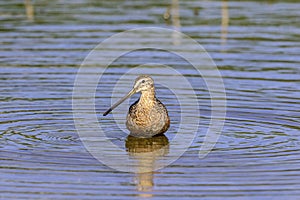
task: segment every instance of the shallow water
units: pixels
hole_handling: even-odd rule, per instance
[[[33,1],[25,6],[23,2],[11,0],[0,3],[0,58],[1,62],[0,87],[0,158],[1,162],[0,179],[0,199],[64,199],[68,198],[85,199],[137,199],[141,198],[158,199],[200,199],[227,199],[297,199],[300,195],[300,137],[299,133],[300,105],[299,89],[300,85],[300,42],[299,3],[295,1],[248,1],[244,2],[230,1],[180,1],[178,6],[174,0],[161,2],[119,1],[104,2],[79,0],[70,2],[60,1]],[[224,129],[214,149],[203,160],[197,157],[209,123],[210,115],[210,97],[204,82],[198,74],[191,70],[184,60],[161,52],[139,51],[131,53],[116,61],[108,70],[106,76],[101,79],[105,84],[99,84],[96,95],[96,109],[99,113],[104,111],[111,102],[111,92],[116,82],[123,74],[137,65],[151,62],[165,64],[176,68],[197,88],[195,92],[200,99],[200,128],[195,139],[190,147],[180,158],[170,165],[157,171],[140,174],[120,172],[105,166],[90,155],[81,142],[75,128],[72,109],[72,95],[74,81],[81,62],[96,45],[108,37],[127,29],[148,26],[171,28],[173,25],[189,36],[198,41],[209,53],[221,72],[226,89],[227,101],[227,114]],[[165,103],[168,108],[172,122],[171,128],[164,137],[147,141],[135,141],[120,130],[111,117],[104,118],[99,114],[98,118],[104,128],[106,135],[116,145],[127,150],[132,161],[142,159],[135,157],[135,151],[151,152],[155,148],[164,146],[159,155],[151,155],[154,159],[167,157],[173,147],[169,145],[178,129],[180,121],[180,108],[186,111],[193,110],[191,105],[179,105],[173,93],[162,85],[157,85],[157,96]],[[155,69],[149,68],[155,79],[165,76],[163,67]],[[167,18],[167,10],[178,9],[180,16],[176,19]],[[119,109],[114,112],[117,121],[123,122],[125,114]],[[131,88],[123,84],[116,96],[120,97]],[[192,124],[183,124],[186,129],[199,125]],[[184,94],[187,90],[178,86],[178,90]],[[135,95],[129,100],[132,102],[139,97]],[[96,68],[90,67],[91,76]],[[121,48],[127,48],[126,43]]]

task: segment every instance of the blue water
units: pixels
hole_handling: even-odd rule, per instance
[[[299,86],[300,74],[300,42],[299,3],[295,1],[164,1],[160,2],[150,1],[107,1],[103,2],[78,0],[73,2],[57,1],[18,1],[13,0],[0,2],[0,106],[0,199],[142,199],[254,199],[297,199],[300,195],[300,138],[299,134],[300,104]],[[227,97],[227,109],[225,125],[222,133],[213,150],[203,159],[198,159],[198,153],[209,125],[211,100],[203,79],[190,68],[184,60],[166,53],[141,51],[131,53],[116,61],[109,69],[96,93],[96,108],[107,135],[113,143],[124,149],[126,145],[135,145],[134,141],[126,139],[128,135],[121,131],[111,117],[101,119],[101,113],[111,102],[111,90],[118,79],[127,71],[138,65],[149,62],[162,63],[176,68],[195,85],[199,86],[195,93],[199,96],[200,122],[197,136],[188,150],[175,162],[160,170],[140,174],[117,171],[106,166],[94,158],[85,148],[79,137],[74,124],[72,105],[72,95],[75,78],[81,63],[94,47],[108,37],[125,30],[144,26],[148,27],[153,26],[177,29],[199,42],[208,52],[218,67],[223,78]],[[159,156],[165,158],[174,149],[166,143],[171,142],[180,124],[180,108],[172,92],[162,85],[157,85],[157,95],[168,108],[172,122],[170,130],[158,141],[165,145],[164,150]],[[139,144],[139,149],[134,147],[127,152],[133,160],[137,159],[132,151],[151,151],[154,141]],[[130,80],[130,85],[124,85],[116,95],[123,96],[134,83]],[[122,121],[126,113],[115,110],[116,119]],[[152,77],[163,76],[163,68],[158,68]],[[130,47],[130,42],[122,44],[121,48]],[[195,127],[195,124],[184,124],[185,128]],[[178,85],[178,90],[185,94],[186,90]],[[188,105],[184,105],[185,112],[193,108]],[[92,75],[96,69],[94,65],[90,70]],[[133,96],[130,101],[135,101],[139,96]],[[116,53],[111,51],[111,57]]]

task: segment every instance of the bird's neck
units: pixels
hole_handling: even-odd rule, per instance
[[[155,92],[154,88],[146,91],[142,91],[141,94],[138,104],[143,107],[146,108],[151,108],[154,104],[156,96],[155,98]]]

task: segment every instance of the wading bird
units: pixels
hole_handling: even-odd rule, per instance
[[[105,116],[109,113],[115,108],[128,98],[134,94],[141,92],[140,98],[134,103],[130,107],[127,115],[126,122],[126,126],[130,133],[132,135],[136,137],[151,137],[158,134],[161,134],[167,131],[170,125],[170,121],[166,107],[156,98],[155,93],[154,81],[150,76],[146,75],[140,75],[135,81],[135,83],[131,91],[128,92],[128,94],[118,101],[102,115]]]

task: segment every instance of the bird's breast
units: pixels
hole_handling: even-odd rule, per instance
[[[136,125],[142,126],[146,126],[151,123],[151,110],[143,108],[142,109],[138,109],[132,114],[134,115],[130,115],[130,116]]]
[[[165,107],[159,101],[155,102],[152,104],[143,104],[142,105],[140,101],[132,105],[129,110],[127,117],[126,127],[129,129],[131,133],[135,133],[138,135],[144,135],[151,136],[156,134],[165,132],[168,129],[169,125],[169,119],[167,111]]]

